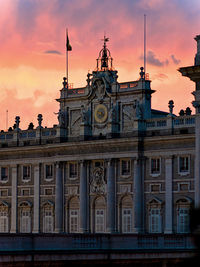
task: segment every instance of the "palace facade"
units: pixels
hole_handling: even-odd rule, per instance
[[[120,83],[117,80],[117,72],[113,67],[112,58],[107,46],[108,39],[104,37],[104,44],[97,60],[97,67],[92,73],[88,73],[85,88],[71,88],[65,77],[58,101],[60,106],[58,114],[58,124],[50,128],[42,127],[42,115],[38,114],[38,125],[35,129],[30,123],[28,130],[20,130],[20,118],[16,116],[15,125],[6,132],[1,131],[0,136],[0,233],[113,233],[130,234],[145,233],[158,234],[186,233],[190,232],[189,223],[189,216],[192,206],[199,206],[200,200],[200,142],[199,135],[200,121],[200,35],[195,38],[198,46],[194,66],[178,69],[181,73],[195,82],[196,88],[193,93],[195,98],[194,105],[196,113],[192,115],[190,108],[181,111],[178,117],[173,114],[174,101],[169,100],[169,112],[159,111],[151,108],[151,97],[155,91],[151,89],[151,82],[141,67],[138,80]]]

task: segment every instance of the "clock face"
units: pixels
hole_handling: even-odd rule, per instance
[[[107,120],[108,114],[107,107],[104,105],[102,104],[100,104],[96,106],[94,114],[95,120],[95,121],[99,123],[103,123]]]

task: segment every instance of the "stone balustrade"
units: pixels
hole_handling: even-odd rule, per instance
[[[150,119],[146,120],[146,129],[149,130],[157,130],[170,129],[171,127],[176,128],[190,127],[194,127],[195,125],[195,115],[187,115],[185,116],[173,117],[171,116],[163,118],[158,118]]]
[[[96,249],[100,249],[104,250],[109,249],[133,250],[134,251],[142,249],[145,250],[171,250],[173,251],[181,249],[184,250],[191,250],[195,248],[191,234],[139,234],[141,235],[133,234],[129,234],[125,235],[119,234],[55,234],[46,234],[1,234],[0,236],[1,240],[0,245],[0,254],[7,251],[11,252],[36,250],[36,251],[45,250],[69,250]]]

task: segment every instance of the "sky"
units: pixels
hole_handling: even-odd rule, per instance
[[[143,63],[143,27],[144,13],[147,17],[147,71],[152,82],[151,87],[156,91],[152,97],[152,108],[168,111],[168,102],[173,98],[175,107],[174,111],[177,115],[181,109],[192,108],[193,97],[191,93],[194,89],[194,85],[189,79],[184,77],[176,70],[180,67],[193,65],[196,51],[196,42],[193,38],[200,33],[200,0],[194,0],[72,0],[0,0],[0,130],[6,128],[6,113],[8,117],[8,126],[13,126],[16,116],[20,116],[20,128],[26,129],[31,121],[37,127],[37,117],[39,113],[43,114],[43,126],[51,127],[57,123],[57,117],[53,112],[58,112],[59,106],[56,100],[59,96],[66,70],[65,41],[65,33],[67,27],[72,50],[69,54],[69,81],[75,87],[85,86],[88,71],[92,72],[96,66],[96,59],[102,46],[102,39],[105,33],[110,39],[108,45],[112,55],[114,68],[118,70],[119,82],[131,81],[139,79],[139,70]]]

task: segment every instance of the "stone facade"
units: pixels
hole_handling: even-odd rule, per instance
[[[110,51],[106,48],[106,37],[103,48],[100,52],[96,70],[87,74],[87,85],[83,88],[69,89],[65,78],[59,97],[60,109],[58,113],[58,124],[51,128],[42,128],[42,115],[38,114],[38,127],[25,130],[19,128],[20,121],[17,116],[15,128],[0,134],[0,232],[17,233],[154,233],[189,233],[189,213],[194,204],[199,205],[199,180],[199,136],[198,132],[199,124],[199,86],[196,86],[194,106],[197,110],[195,115],[186,112],[180,116],[174,116],[173,111],[173,101],[169,101],[169,113],[151,109],[151,95],[155,92],[151,88],[151,83],[141,67],[139,80],[121,83],[117,81],[117,71],[113,69]],[[194,62],[198,63],[199,53],[199,48]],[[194,82],[199,83],[199,74]],[[196,65],[190,68],[200,68]],[[199,47],[199,38],[196,39]],[[182,74],[185,68],[181,68]]]

